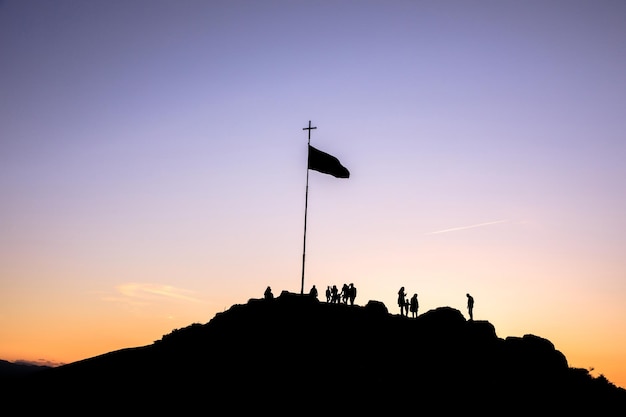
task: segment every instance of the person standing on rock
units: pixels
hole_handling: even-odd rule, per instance
[[[400,308],[401,317],[402,316],[404,316],[404,312],[406,299],[406,295],[404,286],[402,286],[398,292],[398,297],[397,301]]]
[[[342,287],[341,294],[341,299],[343,304],[347,304],[349,299],[349,288],[347,284],[345,282]]]
[[[473,316],[474,298],[468,293],[466,294],[467,298],[467,307],[469,316],[471,321],[473,321]]]
[[[357,290],[353,283],[350,283],[349,288],[349,299],[350,305],[354,305],[354,302],[357,294]]]
[[[417,293],[415,293],[411,299],[410,302],[410,310],[413,318],[416,318],[417,316],[419,304],[418,302]]]
[[[338,289],[336,285],[333,285],[331,289],[331,303],[339,303],[340,297]]]

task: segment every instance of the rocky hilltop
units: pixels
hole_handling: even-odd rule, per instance
[[[569,367],[566,357],[548,340],[534,335],[499,338],[493,325],[486,321],[468,321],[457,309],[443,307],[428,311],[414,319],[388,313],[385,304],[372,300],[364,306],[325,303],[309,296],[284,292],[273,300],[253,299],[218,314],[206,324],[195,324],[176,330],[147,346],[125,349],[35,373],[18,381],[7,389],[8,399],[27,411],[62,411],[66,414],[99,412],[185,413],[222,410],[234,413],[263,410],[277,414],[375,412],[413,414],[425,413],[443,415],[461,411],[492,414],[527,412],[539,413],[598,412],[626,409],[626,390],[615,386],[603,377],[593,378],[586,370]]]

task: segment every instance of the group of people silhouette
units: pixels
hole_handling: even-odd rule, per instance
[[[414,293],[410,300],[406,298],[405,288],[403,285],[398,292],[398,296],[397,301],[400,308],[400,315],[408,317],[409,310],[413,318],[416,318],[418,314],[419,303],[418,300],[418,294]]]
[[[350,305],[354,305],[354,301],[356,297],[356,288],[352,282],[350,285],[344,284],[340,293],[336,286],[337,285],[328,286],[326,290],[326,301],[329,303],[337,303],[342,302],[345,304],[350,303]],[[269,285],[264,292],[264,300],[273,300],[274,296],[271,288]],[[314,284],[309,292],[309,296],[318,299],[318,290]]]
[[[398,292],[398,296],[397,301],[400,308],[400,315],[408,317],[409,310],[411,313],[411,317],[416,318],[418,314],[419,303],[418,300],[418,294],[414,293],[410,300],[406,298],[405,288],[403,285]],[[473,316],[474,298],[468,293],[466,294],[467,300],[467,307],[470,321],[473,321]]]
[[[336,285],[328,286],[325,293],[327,303],[338,304],[340,303],[354,305],[355,297],[356,299],[357,290],[353,283],[347,284],[344,283],[340,292]]]
[[[357,291],[353,283],[347,284],[344,283],[340,292],[337,285],[327,286],[325,293],[327,303],[336,304],[340,303],[354,305],[354,301],[356,297]],[[419,306],[418,298],[418,294],[414,293],[412,297],[408,300],[404,285],[398,291],[397,303],[400,308],[400,315],[408,317],[410,312],[412,318],[417,318]],[[473,316],[474,298],[468,293],[466,293],[469,319],[473,321]],[[274,297],[270,286],[268,286],[264,293],[265,300],[273,300]],[[318,298],[318,290],[314,284],[308,294],[316,299]]]

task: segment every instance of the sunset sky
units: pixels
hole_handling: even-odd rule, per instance
[[[301,291],[308,122],[314,125],[310,144],[339,158],[352,174],[347,180],[309,171],[305,290],[354,282],[359,306],[378,299],[397,315],[396,294],[401,285],[420,299],[420,313],[446,305],[466,315],[466,292],[475,297],[474,319],[492,322],[500,338],[533,334],[549,339],[573,367],[589,368],[626,388],[626,1],[529,0],[285,1],[0,0],[0,359],[68,363],[123,348],[147,345],[178,328],[210,321],[215,314],[263,295],[264,289]]]

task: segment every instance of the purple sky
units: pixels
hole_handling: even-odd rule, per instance
[[[395,295],[400,285],[420,294],[421,311],[448,305],[465,312],[465,292],[476,298],[475,318],[492,322],[501,337],[531,333],[551,339],[575,367],[591,368],[626,387],[626,338],[621,334],[626,325],[626,167],[626,3],[617,1],[75,1],[0,1],[0,358],[71,361],[130,346],[148,344],[175,328],[210,320],[217,311],[262,295],[265,287],[299,292],[306,174],[306,125],[313,121],[312,145],[339,158],[352,174],[348,180],[310,172],[305,288],[353,282],[359,290],[357,304],[380,299],[396,314]]]

